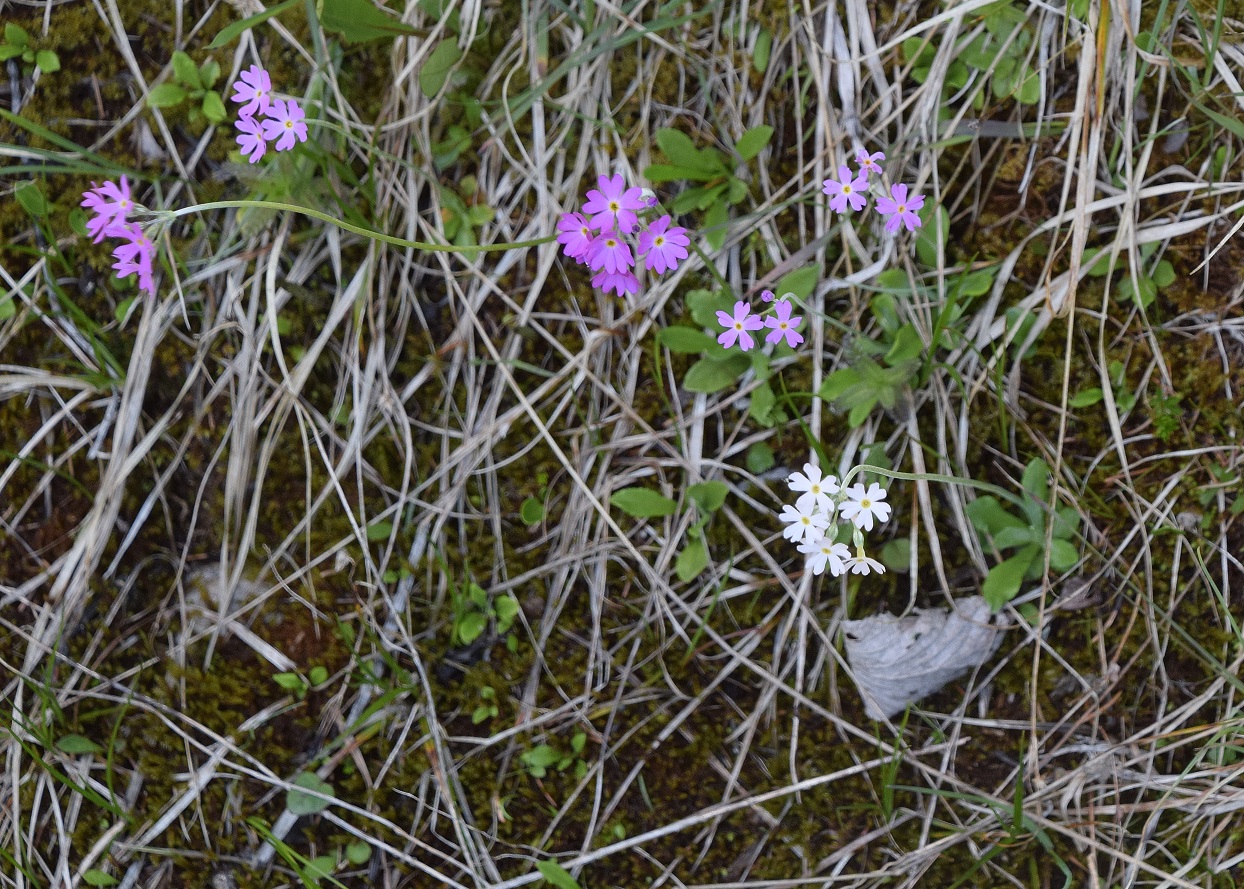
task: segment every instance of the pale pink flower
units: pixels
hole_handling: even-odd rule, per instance
[[[630,271],[625,270],[611,273],[603,271],[593,277],[591,282],[593,286],[605,292],[613,289],[618,296],[637,293],[639,288],[638,278]]]
[[[791,317],[792,305],[788,300],[783,299],[776,302],[774,314],[766,318],[764,322],[766,327],[771,328],[770,332],[766,337],[766,342],[772,344],[779,342],[784,338],[789,346],[793,348],[803,341],[803,336],[796,331],[802,321],[802,316]]]
[[[571,212],[562,215],[559,220],[557,241],[563,245],[563,252],[569,257],[583,263],[590,248],[593,234],[585,217],[578,213]]]
[[[639,234],[638,245],[639,251],[647,254],[644,258],[645,268],[659,274],[676,269],[679,261],[688,257],[687,247],[690,242],[685,229],[677,226],[670,228],[671,216],[665,215],[649,224],[648,228]]]
[[[733,316],[723,310],[716,313],[719,323],[727,329],[719,336],[717,341],[725,348],[730,348],[737,341],[742,351],[748,351],[756,344],[748,331],[760,330],[765,326],[761,318],[750,314],[752,308],[746,301],[736,301]]]
[[[235,123],[240,134],[235,138],[244,155],[248,157],[251,164],[257,163],[266,152],[267,142],[264,136],[261,122],[251,117],[242,117]]]
[[[244,103],[239,112],[240,119],[268,112],[271,101],[271,82],[269,72],[257,65],[252,65],[249,69],[240,73],[238,82],[234,83],[235,94],[230,98],[233,102]]]
[[[877,162],[885,160],[885,154],[881,152],[877,152],[870,155],[866,149],[860,148],[855,155],[855,161],[861,173],[865,175],[874,174],[881,175],[882,169]]]
[[[305,142],[308,134],[307,127],[304,121],[305,115],[303,111],[294,99],[285,100],[273,99],[266,118],[262,122],[264,139],[275,142],[276,151],[292,150],[296,142]]]
[[[83,194],[81,206],[96,214],[86,222],[87,231],[93,236],[93,243],[99,243],[109,234],[108,229],[115,224],[125,224],[128,214],[135,206],[131,196],[130,187],[126,176],[122,175],[119,187],[116,183],[108,181],[98,186],[92,181],[92,188]]]
[[[866,206],[868,183],[867,174],[862,172],[854,176],[849,167],[842,164],[839,168],[839,179],[826,179],[823,184],[823,193],[832,198],[829,202],[830,209],[841,214],[847,212],[848,204],[851,210],[861,210]]]
[[[594,189],[587,192],[587,200],[583,207],[583,214],[591,216],[590,222],[593,229],[602,230],[616,230],[624,234],[628,234],[635,230],[638,220],[635,210],[645,209],[646,205],[639,187],[626,188],[624,178],[620,173],[611,178],[603,176],[598,177],[599,190]]]
[[[911,233],[922,226],[922,221],[915,211],[923,207],[924,197],[919,195],[908,197],[908,189],[905,184],[899,183],[891,187],[892,198],[881,197],[876,200],[876,210],[889,218],[884,229],[889,232],[897,232],[901,224],[905,226]]]
[[[608,273],[620,273],[629,270],[635,263],[630,247],[621,238],[617,233],[607,229],[593,240],[586,255],[591,268],[595,270],[603,270]]]

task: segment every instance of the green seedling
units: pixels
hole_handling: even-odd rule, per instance
[[[702,228],[711,247],[716,251],[724,245],[729,208],[743,201],[749,191],[746,183],[734,174],[737,160],[747,163],[754,159],[771,139],[773,130],[770,126],[760,126],[747,130],[732,148],[735,157],[729,160],[714,147],[697,149],[689,137],[677,130],[663,129],[656,133],[655,141],[670,163],[649,165],[644,172],[644,177],[654,183],[686,180],[700,183],[681,192],[672,202],[671,209],[675,215],[697,210],[704,212]]]
[[[511,593],[491,599],[486,591],[475,582],[468,582],[465,591],[453,590],[453,604],[454,610],[453,637],[455,645],[468,645],[480,637],[488,627],[490,622],[494,622],[497,635],[506,636],[507,647],[512,651],[516,650],[517,639],[510,631],[520,608],[519,604]]]
[[[548,474],[540,470],[537,475],[538,492],[537,496],[530,496],[524,499],[520,507],[520,516],[525,525],[532,526],[539,524],[545,519],[545,505],[548,495]]]
[[[478,243],[474,229],[492,221],[495,217],[495,212],[492,208],[480,203],[467,203],[478,193],[478,183],[474,176],[467,176],[462,178],[459,184],[462,196],[447,187],[439,186],[445,235],[449,242],[457,246],[474,246]]]
[[[582,732],[576,732],[571,740],[569,753],[562,752],[547,743],[536,746],[520,755],[520,761],[527,767],[529,774],[536,778],[545,778],[550,770],[564,771],[573,766],[575,779],[582,779],[587,773],[587,763],[582,757],[588,737]]]
[[[0,62],[19,57],[25,65],[34,67],[44,74],[52,73],[60,70],[61,65],[58,55],[50,49],[36,49],[31,43],[28,33],[20,26],[11,22],[4,25],[4,41],[0,45]]]
[[[1015,550],[1013,554],[990,569],[981,593],[995,612],[1017,595],[1023,581],[1039,579],[1045,569],[1046,555],[1047,521],[1052,521],[1048,556],[1050,568],[1060,572],[1068,570],[1079,560],[1079,552],[1074,539],[1079,527],[1079,516],[1073,507],[1057,507],[1052,515],[1048,512],[1049,486],[1049,468],[1042,458],[1035,458],[1027,466],[1022,477],[1023,495],[1019,515],[1007,511],[995,497],[986,494],[967,506],[967,515],[979,534],[983,545],[999,556],[1002,551]]]
[[[327,668],[318,665],[311,668],[305,680],[299,673],[285,672],[274,674],[273,678],[276,683],[284,689],[294,694],[298,700],[304,699],[310,689],[318,687],[326,682],[329,674]]]
[[[151,90],[147,98],[148,105],[154,108],[171,109],[188,102],[189,108],[187,114],[189,122],[193,124],[205,117],[211,124],[219,124],[227,118],[227,112],[219,92],[213,88],[220,75],[220,65],[211,59],[197,66],[186,52],[178,50],[173,53],[172,60],[174,78],[172,82],[160,84]]]
[[[1155,241],[1139,246],[1140,268],[1136,269],[1134,277],[1130,272],[1121,281],[1116,292],[1120,300],[1131,301],[1141,309],[1147,309],[1156,299],[1158,292],[1174,283],[1176,275],[1172,264],[1164,258],[1155,262],[1151,261],[1159,246]],[[1113,270],[1109,263],[1109,251],[1096,249],[1084,250],[1082,263],[1088,267],[1088,275],[1092,277],[1104,277]]]
[[[688,532],[689,540],[677,559],[675,570],[681,580],[687,582],[702,573],[710,563],[705,530],[713,515],[723,504],[729,489],[723,482],[709,481],[693,484],[687,489],[688,499],[695,505],[698,519]],[[610,504],[634,518],[655,518],[674,515],[679,507],[676,501],[643,487],[629,487],[615,492],[610,499]]]
[[[479,691],[479,696],[481,700],[481,704],[475,708],[472,714],[472,723],[477,725],[488,719],[495,718],[499,713],[495,689],[489,686],[483,686]]]

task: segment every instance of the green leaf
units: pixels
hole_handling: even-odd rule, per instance
[[[7,296],[0,299],[0,321],[6,320],[14,315],[16,312],[13,296]]]
[[[385,521],[379,521],[367,526],[366,531],[366,536],[368,541],[375,542],[387,540],[391,535],[393,528],[392,523]]]
[[[666,128],[658,131],[655,135],[655,141],[663,153],[674,165],[698,171],[712,176],[724,174],[725,170],[720,157],[716,151],[696,149],[690,138],[680,131]]]
[[[25,45],[9,45],[5,44],[0,46],[0,61],[6,61],[12,58],[23,55],[26,51]]]
[[[708,565],[709,557],[706,545],[699,535],[689,541],[676,560],[675,569],[678,578],[683,582],[688,582],[700,574]]]
[[[763,75],[767,69],[770,57],[772,44],[772,33],[763,27],[757,37],[753,52],[753,58],[752,63],[755,70]]]
[[[496,599],[494,606],[494,612],[496,616],[498,633],[504,633],[509,630],[520,609],[517,599],[511,594],[507,594]]]
[[[705,215],[703,223],[706,239],[713,250],[721,250],[727,236],[728,208],[725,201],[718,201],[711,206]]]
[[[297,673],[289,672],[283,672],[272,675],[274,682],[284,689],[289,691],[300,692],[306,689],[306,683]]]
[[[731,295],[705,290],[694,290],[687,295],[687,305],[695,322],[703,327],[714,329],[720,329],[720,325],[715,313],[719,311],[731,312],[735,301]]]
[[[994,535],[1009,527],[1014,528],[1026,527],[1025,523],[1002,507],[998,500],[993,495],[985,495],[978,498],[966,507],[966,513],[973,526],[982,534]]]
[[[220,74],[220,66],[215,60],[210,60],[203,63],[198,72],[203,88],[211,90],[213,88]]]
[[[24,50],[30,41],[27,32],[20,26],[11,22],[7,22],[4,27],[5,42],[12,46],[20,46]]]
[[[103,871],[96,869],[89,869],[83,873],[83,880],[89,885],[97,887],[110,887],[118,884],[118,880],[111,875]]]
[[[198,68],[190,56],[182,50],[176,50],[172,56],[172,65],[175,78],[182,84],[192,90],[202,89],[203,85],[199,75]]]
[[[748,411],[749,417],[765,428],[774,426],[773,411],[777,400],[775,392],[769,383],[765,382],[758,386],[752,391]]]
[[[999,549],[1012,549],[1044,541],[1044,534],[1043,530],[1025,526],[1020,527],[1004,527],[993,536],[994,545]]]
[[[1104,395],[1102,389],[1097,387],[1087,389],[1083,390],[1072,397],[1068,401],[1069,407],[1076,408],[1088,407],[1097,404],[1103,399]]]
[[[658,343],[673,353],[684,354],[697,354],[709,350],[715,341],[713,337],[701,330],[679,325],[673,325],[659,330],[656,335]]]
[[[173,83],[164,83],[155,87],[147,96],[147,103],[150,107],[159,108],[173,107],[181,103],[186,97],[186,91],[180,86]]]
[[[307,862],[302,871],[302,876],[317,886],[322,879],[331,876],[336,866],[336,856],[322,855]]]
[[[1038,457],[1031,460],[1025,468],[1020,484],[1027,495],[1022,506],[1031,527],[1044,529],[1045,523],[1045,508],[1049,498],[1049,467],[1042,458]]]
[[[322,0],[322,10],[319,21],[325,29],[341,34],[346,43],[360,43],[402,36],[411,36],[420,33],[417,29],[382,11],[370,0]],[[425,95],[434,95],[440,88],[429,94],[425,88]]]
[[[876,404],[877,398],[871,398],[862,401],[851,408],[848,414],[848,426],[853,429],[859,427],[867,418]]]
[[[204,115],[212,124],[219,124],[225,120],[227,116],[227,111],[218,92],[214,90],[208,90],[205,94],[203,98],[201,107]]]
[[[1079,553],[1077,547],[1070,540],[1055,539],[1050,542],[1050,567],[1059,572],[1068,570],[1079,561]]]
[[[61,63],[57,54],[51,50],[44,49],[37,52],[35,58],[37,67],[44,73],[50,74],[60,70]]]
[[[520,518],[526,525],[530,526],[538,524],[543,520],[545,512],[543,503],[538,499],[534,497],[527,497],[520,506]]]
[[[207,47],[208,50],[218,49],[227,45],[247,30],[291,8],[305,4],[305,0],[285,0],[257,14],[240,21],[231,24],[222,29]]]
[[[372,852],[370,845],[366,841],[358,840],[347,844],[345,848],[345,854],[348,861],[355,866],[359,866],[365,864],[370,860]]]
[[[930,268],[936,268],[939,245],[944,250],[950,232],[948,211],[941,205],[927,201],[918,214],[923,223],[917,234],[916,241],[916,252],[921,263]]]
[[[328,808],[329,802],[296,789],[292,789],[287,792],[286,799],[286,806],[292,814],[301,816],[319,813]],[[335,797],[335,793],[331,785],[324,781],[315,774],[310,772],[302,772],[291,782],[297,788],[322,794],[329,797]]]
[[[888,541],[883,547],[880,554],[880,560],[886,567],[895,572],[906,572],[910,570],[911,564],[911,556],[910,537],[899,537]]]
[[[818,394],[823,399],[830,402],[836,401],[843,397],[853,388],[861,383],[860,373],[853,368],[847,367],[831,373],[823,382]]]
[[[672,181],[688,180],[707,181],[718,176],[719,172],[707,172],[694,168],[676,165],[662,164],[653,164],[644,169],[643,177],[654,183],[660,183]]]
[[[730,489],[725,483],[718,481],[708,481],[691,485],[688,489],[688,494],[698,507],[705,512],[713,512],[720,508],[724,503]]]
[[[731,352],[727,358],[723,359],[708,357],[699,360],[689,369],[683,381],[684,388],[691,392],[711,394],[722,390],[733,384],[751,363],[742,352]]]
[[[441,40],[424,63],[419,73],[420,89],[427,98],[434,98],[442,89],[454,65],[460,60],[462,53],[455,38]]]
[[[103,749],[99,744],[81,735],[75,734],[68,734],[61,737],[56,743],[56,749],[64,753],[72,755],[80,755],[102,753]]]
[[[321,665],[318,665],[310,669],[308,676],[309,682],[312,687],[317,687],[324,684],[327,680],[329,675],[327,668]]]
[[[995,613],[1005,604],[1016,596],[1036,553],[1025,549],[1015,556],[995,566],[989,573],[982,587],[982,595]]]
[[[554,861],[549,860],[537,863],[537,868],[546,881],[558,889],[581,889],[580,885],[570,874]]]
[[[48,205],[37,184],[33,182],[26,182],[19,185],[15,191],[15,197],[28,214],[36,218],[45,218],[48,214]]]
[[[1161,260],[1156,267],[1152,276],[1153,283],[1160,289],[1170,286],[1174,281],[1176,276],[1175,271],[1171,263],[1166,260]]]
[[[749,161],[757,156],[762,149],[768,144],[774,131],[772,127],[767,125],[762,125],[747,130],[736,143],[735,150],[744,161]]]
[[[915,328],[912,324],[905,324],[897,330],[893,343],[885,356],[886,363],[892,366],[896,366],[901,363],[918,359],[924,351],[924,344]]]
[[[615,492],[610,499],[611,504],[631,516],[637,518],[648,518],[668,516],[674,514],[678,508],[676,502],[654,491],[640,487],[629,487]]]
[[[479,611],[471,611],[462,617],[456,628],[460,642],[465,645],[469,645],[481,636],[487,626],[487,615]]]
[[[745,458],[745,462],[749,472],[759,475],[772,468],[776,462],[774,453],[771,447],[765,442],[756,442],[748,448]]]
[[[805,300],[810,297],[821,275],[822,269],[819,264],[812,264],[792,271],[783,276],[775,285],[774,292],[780,298],[792,292],[797,297]]]
[[[561,761],[562,755],[548,744],[541,744],[525,752],[519,758],[527,765],[542,768],[549,768]]]

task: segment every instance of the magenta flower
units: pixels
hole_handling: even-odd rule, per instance
[[[789,346],[793,348],[803,341],[804,337],[796,331],[802,321],[802,316],[791,317],[792,305],[789,301],[783,299],[776,302],[774,315],[764,319],[764,326],[772,329],[766,337],[766,342],[772,344],[779,342],[784,338]]]
[[[270,74],[258,65],[252,65],[248,70],[240,73],[240,82],[234,82],[235,94],[231,97],[233,102],[245,103],[239,111],[239,115],[242,119],[267,112],[272,101]]]
[[[774,292],[766,289],[761,291],[761,298],[763,302],[773,302],[775,298]]]
[[[593,270],[603,270],[608,273],[621,273],[629,270],[635,263],[630,247],[612,229],[603,232],[593,240],[587,254],[588,263]]]
[[[915,211],[923,207],[924,197],[919,195],[908,198],[908,187],[901,183],[891,186],[892,199],[884,197],[878,198],[876,202],[876,209],[881,213],[890,217],[887,221],[885,228],[887,232],[897,232],[901,223],[909,230],[913,232],[923,224]]]
[[[637,293],[639,289],[639,280],[631,271],[621,271],[612,273],[603,271],[593,277],[591,282],[593,286],[607,292],[612,289],[620,296]]]
[[[882,169],[877,162],[885,160],[885,154],[881,152],[877,152],[870,155],[867,150],[860,148],[855,155],[855,161],[862,175],[876,174],[881,175]]]
[[[285,100],[273,99],[266,118],[262,122],[264,138],[276,141],[275,147],[278,152],[293,148],[296,141],[305,142],[308,134],[307,127],[304,122],[305,114],[294,99]]]
[[[724,311],[718,311],[717,316],[719,323],[728,329],[716,339],[724,348],[729,348],[738,342],[742,351],[748,351],[756,344],[748,332],[764,328],[764,323],[761,318],[750,314],[751,308],[746,301],[736,301],[733,316]]]
[[[99,243],[109,234],[108,229],[115,224],[125,224],[127,213],[134,207],[127,178],[123,174],[120,186],[108,180],[99,187],[92,181],[92,188],[83,194],[81,206],[97,215],[87,221],[86,226],[95,243]]]
[[[153,273],[153,263],[156,251],[154,244],[147,238],[141,227],[134,223],[112,225],[107,232],[108,236],[125,238],[127,242],[114,248],[113,255],[118,261],[112,265],[118,278],[125,278],[132,274],[138,273],[139,289],[155,296],[155,289]]]
[[[267,143],[263,133],[262,123],[251,117],[240,117],[236,123],[236,127],[241,133],[235,138],[244,155],[248,155],[250,164],[256,163],[266,152]]]
[[[642,197],[642,189],[635,187],[625,189],[625,181],[620,173],[611,178],[603,176],[598,177],[599,190],[595,189],[588,191],[583,213],[591,216],[591,228],[598,230],[613,230],[626,234],[631,233],[637,225],[638,219],[634,211],[645,209],[645,203]]]
[[[559,220],[557,241],[562,244],[565,255],[582,263],[586,261],[586,256],[591,246],[593,234],[585,217],[578,213],[571,212],[562,215]]]
[[[847,212],[848,204],[851,210],[861,210],[867,205],[866,194],[868,186],[867,174],[862,171],[857,175],[853,176],[848,166],[842,164],[839,168],[839,179],[826,179],[823,184],[823,193],[832,198],[829,203],[830,209],[841,214]]]
[[[687,247],[690,242],[683,227],[668,228],[672,217],[665,215],[649,224],[647,230],[640,233],[638,242],[639,250],[646,253],[644,266],[650,271],[654,270],[659,274],[677,269],[678,261],[688,256]]]

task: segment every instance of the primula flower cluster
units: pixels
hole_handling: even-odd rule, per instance
[[[838,213],[863,210],[867,205],[871,175],[881,176],[883,170],[878,161],[886,160],[883,152],[870,153],[864,149],[856,151],[855,160],[857,169],[854,173],[848,165],[840,165],[837,179],[826,179],[823,183],[823,193],[830,198],[829,205],[831,210]],[[900,226],[905,226],[912,233],[922,226],[922,222],[916,212],[924,206],[924,196],[910,195],[906,184],[899,183],[891,186],[889,196],[877,196],[875,200],[876,209],[887,218],[885,228],[887,232],[897,232]]]
[[[620,296],[639,292],[639,281],[633,270],[642,259],[646,270],[660,274],[675,270],[681,260],[687,258],[690,241],[684,228],[671,225],[671,216],[665,215],[645,225],[639,214],[655,205],[656,200],[652,193],[638,187],[627,188],[623,177],[619,174],[612,177],[599,176],[597,189],[590,190],[580,212],[566,213],[559,219],[557,240],[567,256],[597,272],[591,284],[606,291],[612,290]],[[634,246],[627,240],[635,238]]]
[[[236,126],[240,134],[236,140],[252,165],[264,156],[269,142],[273,142],[276,151],[292,149],[297,142],[305,142],[308,136],[304,112],[294,99],[283,100],[272,97],[270,74],[258,65],[253,65],[247,70],[240,73],[231,101],[242,104]]]
[[[809,463],[804,465],[803,472],[792,473],[788,478],[789,489],[800,495],[793,506],[786,504],[779,518],[786,524],[782,534],[786,539],[799,544],[799,551],[807,556],[807,570],[818,576],[828,569],[831,575],[884,573],[884,566],[864,553],[862,531],[872,531],[875,522],[885,523],[890,516],[891,506],[884,502],[887,492],[874,482],[866,488],[862,483],[842,488],[834,475],[823,477],[819,468]],[[854,552],[844,543],[835,542],[838,536],[838,524],[848,522],[852,525]]]
[[[107,238],[119,238],[123,242],[113,250],[113,257],[118,261],[112,266],[119,280],[137,273],[139,289],[154,297],[155,291],[153,270],[156,248],[137,223],[128,221],[127,214],[135,208],[127,178],[123,174],[119,185],[107,180],[102,186],[92,182],[92,188],[83,193],[82,207],[94,214],[85,225],[95,244]]]
[[[745,301],[735,301],[733,315],[724,311],[717,311],[718,322],[727,329],[718,338],[718,342],[727,349],[737,344],[742,351],[749,351],[756,343],[750,332],[768,328],[770,332],[765,337],[766,343],[775,344],[783,340],[792,348],[803,342],[803,336],[797,331],[802,322],[802,316],[792,316],[793,306],[789,298],[795,294],[786,294],[775,302],[773,291],[764,290],[762,294],[762,301],[774,303],[772,308],[773,314],[768,317],[751,314],[751,305]]]

